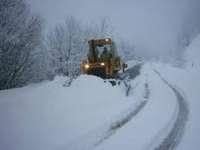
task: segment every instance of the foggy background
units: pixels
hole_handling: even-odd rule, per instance
[[[178,59],[182,56],[185,46],[187,46],[193,36],[194,37],[200,30],[200,0],[117,0],[69,0],[27,0],[30,5],[33,12],[38,13],[45,19],[45,27],[47,32],[57,25],[63,23],[67,16],[73,16],[85,23],[92,24],[102,18],[107,16],[113,27],[115,37],[120,38],[134,45],[137,56],[138,55],[145,58],[169,59]]]

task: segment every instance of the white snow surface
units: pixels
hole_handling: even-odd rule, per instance
[[[176,68],[169,65],[156,63],[152,64],[153,67],[160,71],[164,78],[170,82],[175,86],[179,87],[182,91],[182,93],[184,93],[186,99],[189,106],[189,110],[190,112],[188,121],[186,125],[186,129],[182,140],[180,144],[177,148],[177,150],[196,150],[200,149],[200,133],[199,135],[200,127],[200,119],[199,115],[200,111],[199,112],[200,100],[199,102],[200,94],[199,90],[200,88],[200,79],[199,81],[200,73],[200,36],[199,34],[192,42],[188,47],[186,50],[185,56],[186,60],[186,67],[182,68]]]
[[[161,141],[169,131],[176,115],[176,110],[177,105],[176,103],[175,96],[168,86],[164,84],[152,70],[149,65],[145,65],[142,72],[147,78],[149,86],[150,92],[150,96],[146,105],[142,111],[135,117],[125,126],[120,129],[115,135],[95,149],[100,150],[108,150],[113,149],[120,150],[125,148],[126,150],[139,149],[143,150],[144,149],[152,149],[156,147]]]
[[[110,83],[106,82],[99,78],[94,76],[82,75],[74,81],[70,87],[66,87],[62,86],[67,79],[63,77],[57,77],[54,81],[35,84],[22,88],[0,91],[0,122],[1,120],[0,129],[1,134],[0,141],[1,149],[8,150],[14,149],[17,150],[23,150],[27,149],[32,150],[66,149],[75,150],[100,149],[122,149],[125,144],[127,149],[141,149],[159,144],[159,140],[154,140],[157,136],[161,141],[168,132],[169,125],[173,122],[174,114],[176,114],[176,102],[173,93],[158,77],[151,69],[149,65],[145,65],[141,71],[141,75],[131,82],[132,88],[128,97],[125,94],[125,88],[123,84],[112,87]],[[107,139],[107,135],[111,126],[125,117],[130,111],[135,109],[143,100],[148,102],[141,111],[125,125],[117,130]],[[145,98],[146,93],[145,84],[147,84],[150,91],[148,98]],[[166,129],[163,133],[163,128]]]
[[[177,68],[173,68],[172,66],[160,64],[154,64],[153,66],[162,73],[163,76],[170,82],[174,85],[180,88],[184,94],[185,97],[189,106],[189,118],[186,127],[185,133],[181,142],[177,149],[180,150],[189,150],[187,149],[198,150],[200,147],[200,134],[199,136],[200,124],[199,112],[200,100],[199,102],[200,95],[199,91],[200,87],[200,82],[199,78],[200,74],[200,70],[199,70],[192,68],[187,68],[183,69]]]
[[[112,87],[110,83],[106,83],[100,78],[92,76],[82,75],[74,81],[70,87],[63,87],[62,85],[67,79],[63,77],[57,77],[54,81],[35,84],[22,88],[0,91],[0,149],[5,150],[43,150],[68,148],[68,146],[80,144],[86,144],[88,143],[81,143],[81,139],[89,134],[95,134],[99,129],[108,127],[105,125],[111,123],[121,116],[124,111],[128,109],[135,104],[142,100],[143,93],[137,93],[135,98],[125,96],[125,88],[122,86],[118,86]],[[142,84],[137,88],[139,89],[144,88]]]
[[[198,150],[200,147],[200,137],[199,133],[200,127],[200,120],[198,116],[200,103],[199,99],[200,95],[199,91],[200,87],[200,55],[198,55],[200,46],[200,35],[188,46],[185,54],[185,58],[187,62],[185,68],[177,68],[171,65],[158,63],[145,63],[142,68],[141,73],[137,78],[131,81],[131,89],[127,97],[125,93],[125,88],[123,84],[118,85],[113,87],[110,83],[103,80],[97,77],[86,75],[82,75],[72,82],[70,87],[62,86],[68,78],[64,77],[57,77],[52,82],[47,81],[39,84],[32,84],[26,87],[0,91],[0,150],[90,150],[94,149],[99,150],[119,150],[123,149],[130,150],[134,149],[139,150],[153,149],[159,145],[171,130],[177,116],[177,98],[172,90],[160,78],[152,69],[155,69],[172,85],[179,89],[187,101],[190,111],[183,138],[177,148],[179,150]],[[125,118],[131,111],[136,110],[139,105],[145,101],[146,103],[143,108],[125,124],[111,132],[112,127]],[[130,68],[135,62],[129,62]]]

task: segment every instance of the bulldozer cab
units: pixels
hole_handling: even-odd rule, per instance
[[[106,61],[110,61],[108,60],[114,57],[116,57],[116,52],[114,44],[110,38],[105,38],[107,39],[99,39],[95,40],[93,39],[89,41],[88,40],[89,45],[89,49],[88,58],[90,62]]]
[[[104,38],[106,39],[93,39],[88,41],[89,46],[89,50],[87,60],[83,60],[81,64],[81,73],[84,74],[89,74],[98,76],[104,78],[115,78],[117,74],[123,67],[123,63],[119,56],[117,54],[117,50],[114,42],[109,38]]]

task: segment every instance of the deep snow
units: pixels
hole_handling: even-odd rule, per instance
[[[190,150],[188,149],[196,150],[200,148],[200,137],[199,133],[200,127],[200,121],[199,112],[200,100],[199,102],[200,95],[199,91],[200,87],[200,79],[199,81],[200,73],[200,50],[199,52],[200,46],[200,36],[199,34],[188,47],[186,51],[185,58],[187,60],[186,65],[186,67],[182,68],[176,68],[169,65],[165,65],[156,63],[153,64],[154,68],[158,69],[163,75],[166,79],[175,85],[182,89],[182,91],[187,99],[188,104],[190,109],[190,113],[185,134],[182,141],[177,149],[180,150]]]
[[[53,82],[46,82],[39,84],[35,84],[22,88],[0,91],[0,145],[0,149],[9,150],[13,149],[18,150],[27,150],[25,149],[33,150],[37,149],[38,150],[64,148],[73,145],[81,144],[82,137],[86,136],[92,132],[96,132],[99,128],[104,130],[104,126],[107,127],[106,124],[112,123],[123,114],[120,114],[141,100],[143,96],[142,92],[136,94],[134,99],[125,96],[125,88],[123,86],[118,86],[112,87],[111,83],[105,83],[102,79],[92,76],[82,75],[74,81],[70,87],[66,87],[62,86],[67,79],[63,77],[57,77]],[[139,89],[144,88],[142,84],[137,88]]]
[[[176,103],[173,93],[155,74],[151,69],[149,65],[145,65],[142,70],[140,75],[136,79],[131,81],[131,89],[128,98],[125,93],[125,88],[123,84],[112,87],[110,83],[106,83],[98,77],[83,75],[73,81],[71,87],[66,87],[62,86],[67,79],[62,77],[57,77],[54,81],[31,85],[27,87],[0,92],[1,105],[0,116],[2,124],[0,126],[1,136],[0,145],[4,150],[13,149],[18,150],[27,149],[31,150],[48,149],[70,149],[74,150],[95,149],[120,149],[126,144],[128,149],[133,147],[139,149],[143,148],[150,144],[154,143],[158,144],[159,141],[154,142],[153,139],[158,136],[162,139],[165,134],[161,133],[162,128],[166,128],[173,116],[176,110]],[[123,126],[112,133],[112,136],[108,136],[110,127],[115,126],[116,122],[120,122],[143,101],[148,101],[142,110],[127,123]],[[167,99],[160,99],[163,95]],[[128,139],[134,139],[131,143]],[[144,85],[148,85],[148,90],[147,87]]]
[[[67,78],[63,77],[58,77],[51,82],[47,81],[42,83],[30,85],[26,87],[0,91],[0,149],[5,150],[44,150],[57,149],[64,150],[68,149],[73,150],[82,150],[95,149],[99,150],[134,149],[153,149],[159,145],[171,130],[178,114],[177,99],[176,95],[170,87],[165,84],[153,70],[156,69],[162,76],[167,81],[173,86],[177,87],[181,92],[187,101],[190,111],[183,137],[177,148],[178,150],[199,149],[200,145],[198,132],[200,129],[200,120],[198,116],[199,112],[200,82],[199,78],[200,74],[200,57],[199,53],[200,43],[200,36],[197,36],[187,48],[185,55],[186,64],[184,68],[178,68],[168,64],[156,63],[145,63],[142,68],[140,75],[130,82],[131,89],[127,97],[123,83],[114,87],[109,83],[95,76],[82,75],[72,82],[70,87],[63,86]],[[127,118],[131,114],[133,115],[121,126],[117,125]],[[145,101],[145,105],[135,113],[133,112]],[[129,62],[130,68],[135,62]]]

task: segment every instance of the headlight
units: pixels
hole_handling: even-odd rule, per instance
[[[101,62],[100,65],[103,66],[106,64],[103,62]]]
[[[85,67],[87,69],[90,67],[89,64],[85,64],[84,68]]]

